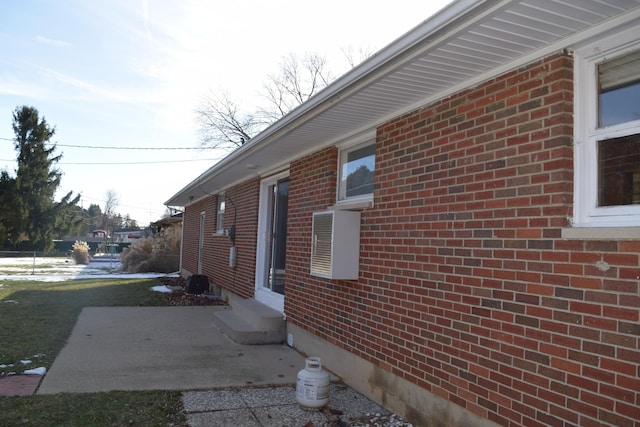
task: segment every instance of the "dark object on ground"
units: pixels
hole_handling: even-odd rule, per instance
[[[187,283],[185,287],[185,291],[186,293],[199,295],[209,290],[209,283],[208,276],[204,275],[199,275],[193,274],[195,275],[190,276]]]
[[[164,276],[157,279],[160,283],[174,290],[173,292],[165,294],[168,301],[168,305],[175,306],[220,306],[227,305],[225,302],[218,298],[211,298],[203,293],[196,295],[184,292],[185,280],[181,277],[172,277]]]

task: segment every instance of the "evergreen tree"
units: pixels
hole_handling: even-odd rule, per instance
[[[16,215],[14,229],[24,233],[36,250],[48,250],[52,245],[56,234],[71,231],[77,224],[79,220],[70,215],[81,196],[72,197],[72,191],[65,195],[58,204],[53,199],[60,182],[62,173],[53,166],[61,159],[61,155],[53,155],[57,145],[51,143],[55,130],[49,127],[45,119],[40,119],[37,111],[34,107],[23,106],[16,108],[13,115],[14,145],[18,153],[15,183],[16,199],[15,207]],[[21,236],[14,233],[11,237],[16,245]]]
[[[14,237],[16,233],[15,224],[20,223],[17,219],[17,212],[14,208],[16,204],[15,183],[15,179],[11,177],[7,171],[5,170],[0,171],[0,250],[11,245],[8,243],[18,239]]]
[[[99,228],[103,215],[101,208],[98,204],[91,204],[87,210],[87,214],[88,232],[90,233]]]

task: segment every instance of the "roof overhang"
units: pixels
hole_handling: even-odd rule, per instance
[[[160,227],[167,227],[175,224],[179,224],[182,223],[183,219],[183,213],[182,212],[163,218],[157,221],[150,223],[151,226]]]
[[[206,171],[165,202],[166,206],[185,206],[247,179],[287,167],[290,162],[325,147],[337,144],[371,131],[384,122],[559,50],[576,48],[612,30],[631,25],[640,18],[640,0],[457,0],[356,67]]]

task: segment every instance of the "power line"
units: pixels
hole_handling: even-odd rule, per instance
[[[197,159],[177,160],[157,161],[153,161],[121,162],[60,162],[55,165],[81,165],[98,166],[102,165],[106,166],[115,165],[137,165],[156,164],[179,163],[196,162],[201,161],[216,162],[220,160],[220,158],[213,159]],[[5,161],[12,162],[16,159],[0,159],[0,161]]]
[[[204,161],[214,161],[216,162],[220,160],[220,158],[215,159],[198,159],[178,160],[156,161],[151,161],[121,162],[60,162],[55,165],[117,165],[136,165],[157,164],[178,163],[182,163]]]
[[[208,148],[202,147],[139,147],[117,146],[97,146],[83,145],[67,144],[53,143],[58,147],[78,148],[91,149],[99,149],[122,150],[205,150]],[[15,139],[0,137],[0,140],[13,141]]]
[[[121,147],[111,146],[93,146],[83,145],[61,144],[55,144],[59,147],[81,148],[90,149],[101,149],[124,150],[203,150],[203,147],[127,147],[119,146]]]

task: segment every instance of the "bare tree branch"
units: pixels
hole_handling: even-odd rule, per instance
[[[327,59],[316,53],[306,53],[302,59],[293,54],[284,57],[277,73],[268,74],[263,94],[268,104],[265,108],[260,109],[260,113],[267,120],[272,122],[281,118],[316,94],[333,80],[333,76],[327,69]]]
[[[242,113],[237,105],[225,91],[218,95],[212,93],[203,99],[202,103],[196,110],[196,118],[199,124],[200,142],[203,147],[210,148],[218,148],[230,151],[240,146],[268,124],[255,115]]]
[[[283,117],[295,108],[308,100],[329,84],[334,78],[327,68],[327,59],[316,53],[306,53],[303,58],[299,58],[294,53],[282,58],[278,71],[267,76],[267,81],[262,94],[267,103],[265,107],[256,106],[255,112],[251,113],[243,112],[227,93],[223,91],[218,94],[211,92],[203,98],[201,105],[195,111],[197,120],[199,124],[200,142],[202,147],[223,149],[230,151],[240,146],[266,127]]]
[[[373,50],[366,48],[361,47],[356,50],[352,46],[348,46],[350,47],[340,49],[347,60],[350,67],[353,68],[361,63],[373,55]]]
[[[100,229],[106,230],[114,224],[110,224],[112,218],[116,216],[116,210],[118,206],[119,202],[119,197],[116,191],[112,189],[108,189],[105,194],[105,202],[104,208],[100,222]]]

